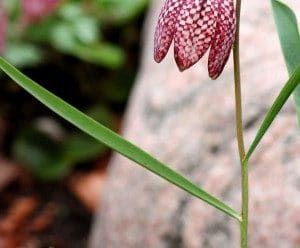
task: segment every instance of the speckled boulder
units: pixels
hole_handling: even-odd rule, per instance
[[[154,0],[145,26],[144,49],[140,70],[128,109],[123,130],[124,136],[151,153],[170,166],[181,172],[208,191],[223,200],[236,209],[240,208],[240,174],[235,137],[234,114],[234,89],[232,73],[233,67],[230,61],[219,79],[213,82],[209,79],[206,68],[207,58],[204,58],[191,69],[183,73],[178,72],[171,52],[161,64],[153,63],[153,35],[156,20],[163,1]],[[101,200],[101,206],[95,220],[90,241],[90,248],[171,248],[184,247],[188,248],[211,247],[230,248],[239,246],[239,236],[238,223],[206,204],[154,175],[119,155],[115,155],[112,159],[105,192]],[[250,222],[249,227],[250,247],[269,247],[292,248],[300,246],[300,137],[293,105],[291,100],[284,108],[250,161]],[[273,21],[269,1],[253,0],[244,2],[243,9],[241,37],[241,52],[244,106],[244,119],[246,144],[248,147],[262,119],[273,100],[287,79],[287,75]],[[289,0],[288,2],[300,9],[300,2]]]

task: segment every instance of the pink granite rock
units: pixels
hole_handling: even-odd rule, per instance
[[[210,192],[237,209],[240,208],[240,174],[235,137],[232,63],[228,64],[220,78],[214,82],[209,79],[206,72],[206,58],[184,73],[179,73],[171,54],[160,64],[153,63],[153,36],[155,23],[163,0],[154,0],[145,29],[144,49],[141,67],[128,109],[123,130],[124,136],[151,153],[170,166],[178,170]],[[239,236],[238,223],[201,201],[180,190],[119,155],[115,155],[112,160],[105,193],[101,201],[101,206],[95,220],[90,241],[90,248],[134,248],[145,247],[150,248],[185,247],[189,248],[210,247],[230,248],[239,246]],[[250,220],[249,227],[250,247],[269,247],[292,248],[300,246],[300,139],[294,107],[289,101],[258,148],[250,162]],[[288,77],[280,49],[268,1],[253,0],[244,2],[243,8],[241,38],[241,50],[246,144],[248,147],[264,115]],[[289,0],[296,8],[300,11],[300,2]]]

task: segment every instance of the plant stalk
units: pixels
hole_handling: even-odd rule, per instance
[[[248,178],[248,161],[243,161],[245,154],[244,140],[243,131],[243,125],[242,102],[241,84],[240,61],[240,22],[241,4],[242,0],[236,0],[236,28],[235,41],[233,49],[234,65],[235,96],[236,122],[236,128],[238,148],[241,167],[241,179],[242,195],[241,212],[242,220],[240,224],[240,234],[241,248],[248,248],[248,197],[249,199],[248,192],[249,185]]]

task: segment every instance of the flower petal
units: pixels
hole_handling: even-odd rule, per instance
[[[167,0],[165,3],[164,7],[163,7],[159,16],[158,22],[155,33],[154,40],[154,58],[156,62],[159,62],[163,60],[163,59],[166,55],[172,42],[174,36],[175,30],[175,25],[177,18],[179,12],[183,5],[183,0]]]
[[[179,69],[182,71],[190,67],[198,61],[205,53],[208,49],[210,45],[215,32],[216,23],[217,15],[217,0],[186,0],[184,7],[180,11],[176,25],[176,31],[174,37],[174,49],[175,59]]]
[[[226,63],[229,57],[234,40],[235,36],[236,24],[234,6],[233,0],[220,0],[219,3],[218,18],[216,30],[216,34],[212,42],[211,48],[208,61],[208,67],[209,75],[212,79],[216,79],[220,75],[223,70]]]

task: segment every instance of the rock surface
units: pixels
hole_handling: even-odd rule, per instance
[[[183,73],[178,72],[171,52],[160,65],[154,63],[152,58],[154,26],[163,0],[154,0],[145,29],[144,50],[141,67],[128,109],[123,132],[124,136],[196,182],[209,192],[222,199],[238,210],[240,203],[240,174],[235,137],[234,114],[234,91],[231,62],[227,65],[219,80],[212,81],[208,78],[206,66],[207,58],[204,58],[191,69]],[[239,246],[239,236],[238,223],[199,200],[180,190],[119,155],[115,155],[112,160],[105,193],[101,201],[101,208],[95,220],[90,242],[90,248],[140,248],[215,247],[230,248]],[[292,100],[284,108],[250,161],[250,247],[270,247],[291,248],[300,246],[300,138]],[[246,145],[248,146],[268,108],[286,80],[287,76],[272,18],[269,1],[252,0],[244,2],[243,9],[241,39],[241,52],[244,106],[244,118]],[[300,3],[291,0],[287,3],[293,4],[300,11]]]

